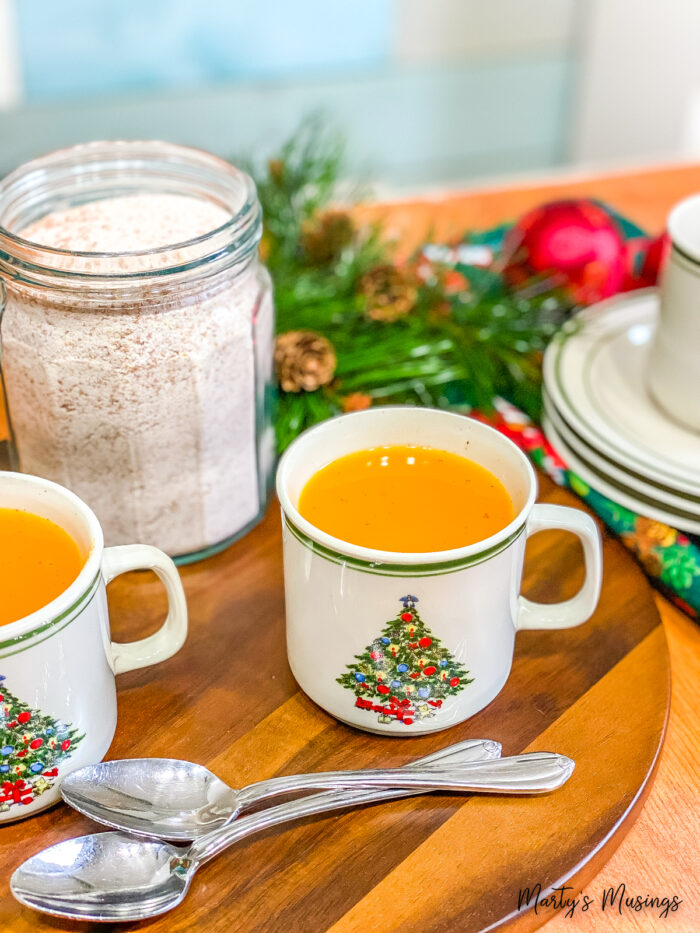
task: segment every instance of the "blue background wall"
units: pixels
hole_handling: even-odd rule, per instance
[[[357,179],[379,183],[380,191],[464,183],[478,176],[523,173],[560,164],[566,155],[572,87],[576,71],[574,0],[399,0],[29,0],[0,0],[12,14],[12,37],[0,37],[0,52],[17,51],[19,99],[3,110],[2,64],[0,60],[0,173],[33,156],[61,146],[97,138],[163,138],[207,148],[230,158],[268,151],[279,145],[309,112],[320,109],[348,138],[349,172]]]

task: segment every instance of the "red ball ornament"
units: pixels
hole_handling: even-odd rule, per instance
[[[32,749],[36,749],[40,748],[43,744],[43,740],[41,738],[37,738],[35,739],[29,743],[29,747]]]
[[[460,679],[457,677],[453,677],[450,681],[450,686],[454,687],[458,685],[460,683]]]
[[[18,714],[17,721],[22,724],[28,722],[31,718],[31,712],[25,711]]]
[[[534,209],[521,218],[508,234],[504,244],[504,254],[509,257],[505,275],[516,283],[533,274],[555,273],[558,280],[568,287],[575,302],[589,304],[619,292],[626,276],[626,248],[622,233],[616,222],[601,206],[587,199],[573,199],[550,202]]]
[[[390,688],[385,685],[381,684],[377,686],[377,691],[381,694],[385,695],[390,693]]]
[[[65,751],[69,749],[71,744],[70,740],[66,739],[61,744],[61,751]]]
[[[423,648],[425,648],[429,647],[432,643],[432,639],[428,637],[424,637],[419,640],[419,646]]]
[[[369,653],[372,660],[378,660],[383,658],[383,656],[382,652],[378,651],[373,651]]]
[[[413,617],[412,613],[409,612],[405,612],[401,614],[401,620],[405,622],[408,622],[412,621]]]
[[[436,672],[436,668],[434,666],[430,665],[431,666],[425,667],[423,672],[427,675],[431,675],[435,673]]]
[[[404,717],[403,720],[404,724],[409,725],[413,723],[414,721],[412,718],[408,717]]]
[[[26,749],[22,749],[16,752],[17,757],[23,757],[27,754],[27,750]]]

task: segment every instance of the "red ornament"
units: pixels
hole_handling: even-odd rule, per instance
[[[514,282],[522,281],[532,274],[553,273],[556,280],[569,287],[575,302],[589,304],[617,293],[623,285],[626,271],[626,248],[622,233],[614,219],[599,205],[587,199],[572,199],[547,203],[527,213],[507,235],[504,245],[504,254],[510,257],[505,274]]]
[[[377,691],[381,694],[389,694],[390,692],[390,688],[385,685],[381,684],[377,686]]]
[[[420,639],[418,643],[420,647],[425,648],[429,647],[432,643],[432,639],[428,637],[424,637]]]
[[[18,714],[17,721],[22,724],[27,723],[31,718],[31,712],[25,711]]]
[[[26,755],[27,751],[26,749],[22,749],[16,752],[17,757],[23,757]]]
[[[454,687],[458,685],[460,683],[460,679],[457,677],[453,677],[450,681],[450,686]]]
[[[43,744],[43,739],[39,738],[35,739],[29,743],[29,747],[32,749],[36,749],[40,748]]]
[[[412,621],[413,617],[412,613],[409,612],[405,612],[401,614],[401,620],[405,622],[408,622]]]
[[[44,772],[43,771],[44,776],[49,777],[53,777],[57,776],[58,772],[58,768],[55,767],[51,769]]]
[[[8,723],[8,727],[10,728],[14,728],[17,726],[18,722],[17,720],[13,720]]]
[[[413,719],[408,717],[404,717],[403,720],[404,724],[408,725],[412,724],[414,720]]]
[[[2,694],[0,694],[0,701],[1,703],[4,699],[4,695]]]
[[[436,672],[436,668],[434,666],[430,665],[431,666],[425,667],[423,672],[427,675],[431,675],[435,673]]]
[[[418,646],[418,642],[414,643],[408,643],[408,645],[409,649],[413,650],[417,648]]]
[[[68,750],[70,747],[71,743],[69,739],[65,739],[61,744],[61,750],[64,751]]]
[[[383,653],[379,651],[373,651],[369,653],[372,660],[376,660],[384,658],[383,657]]]
[[[410,677],[413,679],[420,677],[421,673],[420,671],[417,671],[412,673],[411,672]]]

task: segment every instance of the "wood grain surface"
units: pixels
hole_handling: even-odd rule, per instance
[[[472,900],[478,887],[483,911],[504,897],[503,889],[492,888],[479,867],[492,865],[497,842],[480,837],[480,826],[498,827],[498,801],[434,798],[396,803],[361,814],[333,817],[249,843],[211,866],[197,880],[196,901],[152,927],[171,930],[276,929],[304,912],[295,929],[472,929],[464,923],[465,896]],[[268,661],[283,649],[277,540],[260,528],[220,558],[212,572],[203,564],[183,572],[193,613],[191,637],[183,652],[164,666],[120,677],[120,726],[110,756],[154,754],[201,758],[230,780],[243,782],[328,761],[352,767],[379,759],[384,740],[352,737],[339,745],[323,714],[295,690],[289,671],[273,672]],[[666,601],[655,595],[671,648],[673,689],[668,735],[653,788],[639,818],[615,854],[592,881],[587,877],[610,853],[603,849],[579,875],[586,891],[599,898],[601,889],[624,881],[631,893],[681,896],[685,900],[679,912],[660,922],[648,913],[613,916],[594,911],[550,920],[545,930],[694,930],[700,927],[697,850],[698,738],[697,677],[700,665],[700,630]],[[671,204],[700,188],[700,166],[690,165],[491,189],[361,209],[364,216],[382,216],[407,251],[430,227],[440,239],[513,217],[546,199],[574,194],[600,197],[651,230],[660,230]],[[602,630],[603,647],[619,650],[613,630],[618,614],[634,613],[635,648],[625,637],[622,657],[569,707],[568,717],[586,717],[587,705],[594,703],[598,720],[608,723],[604,753],[637,745],[634,731],[619,732],[620,695],[634,682],[632,714],[648,719],[647,700],[661,696],[665,651],[645,580],[616,543],[607,542],[604,611],[614,617]],[[0,831],[0,930],[42,929],[38,915],[19,910],[7,894],[7,872],[25,856],[51,842],[88,829],[89,824],[59,806],[45,815]],[[121,639],[145,634],[165,605],[156,584],[143,577],[119,581],[109,589],[116,633]],[[541,721],[541,731],[530,739],[523,729],[524,703],[497,699],[497,738],[512,727],[504,752],[531,745],[540,747],[539,734],[549,735],[564,714],[539,695],[529,698]],[[544,839],[555,813],[524,810],[525,823],[510,828],[523,836],[514,857],[530,865],[535,842]],[[526,633],[531,645],[519,635],[517,673],[521,651],[532,650],[545,668],[557,665],[564,642],[547,643],[554,635]],[[547,556],[536,537],[527,579],[534,595],[575,586],[575,579],[542,582],[534,562]],[[399,763],[434,747],[428,739],[390,741],[391,760]],[[312,893],[316,881],[330,880],[325,896],[330,912],[321,919]],[[329,865],[320,853],[329,840],[344,837],[343,857]],[[528,803],[564,805],[564,795],[576,790],[573,780],[559,795]],[[592,823],[607,803],[589,797]],[[364,893],[355,906],[347,903],[347,888]],[[254,879],[238,872],[257,859]],[[555,562],[563,557],[555,542],[547,547]],[[639,676],[629,670],[638,659],[647,666]],[[474,720],[467,733],[476,735],[485,720]],[[48,922],[45,929],[69,929],[71,925]],[[236,911],[226,890],[238,891]],[[581,656],[576,677],[589,668]],[[599,773],[596,778],[606,789],[610,779]],[[266,580],[260,571],[263,565],[273,570]],[[282,875],[273,875],[276,864],[284,864]],[[448,847],[430,848],[432,838]]]
[[[175,912],[144,925],[151,930],[272,931],[282,927],[305,931],[481,930],[517,912],[519,889],[540,883],[544,888],[572,875],[588,877],[599,863],[611,835],[624,824],[647,789],[664,730],[669,690],[668,654],[660,619],[644,575],[616,540],[605,540],[603,597],[593,620],[567,632],[519,632],[512,675],[496,701],[468,722],[436,735],[403,739],[375,737],[339,724],[299,692],[286,663],[279,514],[273,505],[262,525],[223,554],[182,570],[191,614],[191,634],[181,653],[159,666],[120,677],[118,732],[109,756],[173,756],[203,762],[234,786],[280,774],[303,771],[401,764],[451,742],[480,735],[502,741],[504,754],[537,749],[554,749],[577,760],[575,775],[560,792],[536,798],[433,796],[401,801],[311,821],[247,841],[202,869],[186,902]],[[0,838],[0,929],[27,931],[66,927],[20,907],[7,894],[8,875],[25,856],[52,842],[95,829],[86,819],[62,806],[43,815],[3,828]],[[529,541],[525,589],[531,598],[548,602],[570,597],[582,581],[580,546],[574,537],[547,531]],[[164,608],[160,587],[146,573],[120,579],[109,587],[117,639],[126,640],[153,628]],[[575,498],[543,478],[541,499],[573,505]]]

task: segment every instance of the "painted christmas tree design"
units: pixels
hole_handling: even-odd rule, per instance
[[[58,773],[58,765],[70,756],[84,736],[78,734],[78,729],[56,720],[18,699],[4,686],[5,677],[0,674],[0,813],[9,810],[11,806],[29,804],[52,786]]]
[[[355,706],[370,712],[377,712],[379,723],[388,723],[394,719],[408,726],[414,722],[435,716],[447,698],[456,694],[473,681],[464,666],[454,658],[448,650],[423,622],[416,608],[417,597],[408,595],[400,599],[402,605],[395,618],[389,621],[382,632],[348,668],[348,672],[336,679],[339,683],[356,694]]]

